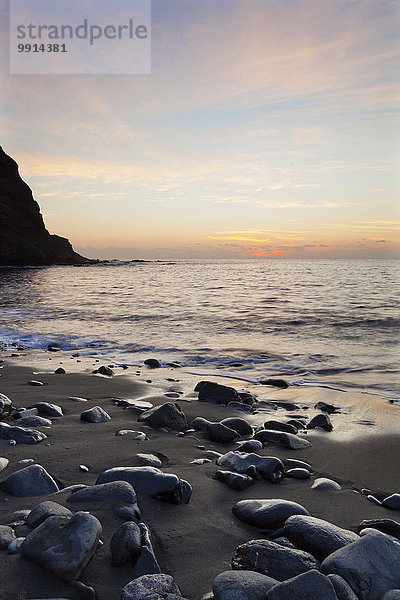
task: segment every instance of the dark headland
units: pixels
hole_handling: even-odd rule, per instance
[[[68,239],[55,235],[50,234],[45,225],[38,203],[34,200],[32,191],[19,175],[18,164],[0,148],[0,266],[13,266],[66,264],[70,265],[83,264],[92,262],[74,251]]]

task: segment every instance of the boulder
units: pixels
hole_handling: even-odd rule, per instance
[[[30,406],[29,408],[37,408],[39,415],[45,417],[63,417],[63,411],[61,407],[57,405],[45,402],[40,402]]]
[[[232,442],[240,436],[237,432],[221,423],[211,423],[207,428],[207,432],[208,436],[212,441],[223,444],[233,443]]]
[[[0,393],[0,418],[4,418],[8,417],[11,413],[12,409],[12,403],[10,399],[4,394]]]
[[[52,501],[44,501],[33,508],[28,515],[25,521],[25,523],[29,528],[34,529],[51,516],[62,516],[70,518],[72,516],[72,512],[65,507],[59,504]]]
[[[128,583],[121,591],[120,600],[158,600],[162,598],[168,598],[168,594],[177,596],[181,596],[178,586],[176,585],[172,576],[160,573],[161,574],[145,575],[137,578]]]
[[[10,495],[22,497],[37,496],[53,493],[59,491],[58,485],[47,471],[40,465],[35,464],[26,467],[9,475],[0,485],[1,489]]]
[[[152,369],[159,368],[161,367],[161,363],[156,359],[155,359],[149,358],[151,359],[146,359],[144,362],[145,365]]]
[[[307,425],[307,429],[312,429],[317,427],[329,432],[333,430],[333,426],[328,415],[326,414],[317,414]]]
[[[140,510],[137,504],[137,499],[135,491],[131,484],[129,482],[121,480],[116,480],[93,486],[88,486],[74,492],[67,498],[67,502],[72,503],[96,503],[116,502],[123,503],[132,507],[136,518],[140,518]]]
[[[43,417],[37,416],[22,416],[18,421],[18,426],[25,427],[37,427],[39,426],[44,427],[48,427],[52,425],[52,421],[48,419]]]
[[[265,600],[338,600],[332,582],[318,571],[313,569],[287,580],[273,587],[265,596]]]
[[[312,569],[318,569],[319,565],[318,561],[309,553],[299,550],[283,546],[270,540],[262,539],[250,541],[237,547],[232,560],[232,569],[238,570],[240,569],[256,571],[279,581],[283,581]]]
[[[166,428],[170,430],[183,431],[188,430],[188,425],[186,417],[179,405],[177,403],[167,402],[160,406],[154,407],[140,414],[138,418],[138,422],[145,422],[154,429]]]
[[[258,440],[256,440],[252,439],[245,442],[236,448],[238,452],[247,452],[245,453],[257,452],[263,449],[263,444]]]
[[[293,434],[297,434],[298,429],[294,426],[290,424],[286,423],[284,423],[274,420],[269,420],[264,423],[264,429],[285,432]]]
[[[357,541],[338,550],[326,558],[321,565],[321,571],[325,574],[338,574],[346,581],[360,600],[379,600],[382,595],[389,590],[400,588],[400,543],[383,533],[377,531],[363,536]]]
[[[126,481],[132,485],[136,492],[141,493],[145,493],[162,501],[174,503],[175,504],[188,503],[191,497],[192,489],[189,483],[184,480],[180,480],[176,475],[162,472],[161,470],[154,467],[116,467],[105,471],[101,474],[97,480],[96,485],[113,481]]]
[[[39,431],[33,429],[25,428],[17,426],[12,426],[4,422],[0,422],[0,439],[14,440],[18,444],[25,444],[32,445],[40,442],[47,438],[45,434]]]
[[[369,520],[363,520],[358,527],[358,533],[367,528],[373,528],[378,530],[386,534],[398,538],[400,541],[400,523],[391,519],[373,519]]]
[[[268,443],[272,443],[281,444],[286,447],[295,450],[306,448],[312,445],[309,441],[303,438],[296,434],[296,435],[284,432],[275,431],[271,430],[260,430],[254,435],[254,439],[260,440],[263,444]]]
[[[96,406],[81,413],[80,419],[83,421],[93,423],[98,423],[105,422],[111,419],[110,415],[100,406]]]
[[[321,561],[337,550],[360,539],[357,534],[328,522],[311,516],[301,515],[295,515],[288,518],[284,525],[284,535],[298,548],[304,550],[310,553]]]
[[[134,522],[127,522],[122,525],[116,530],[111,539],[110,544],[113,566],[118,567],[120,566],[129,560],[135,560],[140,554],[142,549],[141,532],[139,526]]]
[[[382,506],[394,510],[400,510],[400,494],[398,493],[394,493],[382,500]]]
[[[215,600],[264,600],[266,592],[271,589],[278,581],[255,571],[241,570],[239,571],[226,571],[217,575],[213,583],[213,592]]]
[[[159,457],[154,454],[140,453],[138,453],[135,457],[135,463],[139,466],[150,466],[158,468],[162,468],[162,461]]]
[[[282,499],[249,499],[239,501],[235,504],[232,509],[233,514],[242,521],[256,527],[272,530],[282,527],[288,518],[294,515],[310,515],[304,507],[297,503]]]
[[[229,486],[230,488],[235,489],[242,491],[251,485],[254,481],[251,477],[229,471],[218,470],[213,477],[217,480],[223,482]]]
[[[393,589],[386,592],[381,596],[380,600],[400,600],[400,589]]]
[[[99,368],[97,371],[98,373],[106,376],[111,377],[114,375],[114,371],[109,367],[103,365],[99,367]]]
[[[262,385],[268,385],[285,389],[289,387],[289,384],[284,380],[283,379],[265,378],[266,379],[262,379],[258,382]]]
[[[198,400],[201,402],[214,402],[227,405],[230,402],[236,402],[240,401],[237,391],[233,388],[208,381],[202,381],[197,384],[194,391],[198,391]]]
[[[4,525],[0,525],[0,550],[4,550],[8,548],[9,545],[14,539],[15,541],[16,537],[13,528],[9,526]]]
[[[144,575],[156,574],[160,574],[161,570],[154,553],[148,528],[144,523],[140,523],[139,527],[141,535],[141,545],[142,543],[141,551],[136,561],[131,575],[133,579],[135,579]]]
[[[333,585],[338,600],[358,600],[356,595],[344,579],[338,575],[332,574],[327,576]]]
[[[277,457],[266,457],[253,453],[243,453],[235,451],[231,451],[221,456],[217,460],[217,465],[230,469],[242,474],[249,474],[254,478],[261,479],[265,479],[274,483],[278,483],[282,478],[284,471],[283,463]]]
[[[222,420],[221,423],[227,427],[237,432],[241,436],[252,435],[253,429],[251,425],[244,419],[237,417],[229,417]]]
[[[84,512],[78,512],[70,518],[61,516],[53,516],[49,518],[27,535],[20,549],[21,556],[29,559],[48,569],[61,578],[67,581],[72,581],[77,579],[96,551],[102,529],[100,522],[93,516]]]

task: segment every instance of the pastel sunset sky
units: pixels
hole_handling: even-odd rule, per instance
[[[398,196],[399,139],[396,118],[399,102],[399,1],[395,0],[152,0],[152,75],[9,75],[7,2],[0,0],[1,34],[1,145],[19,164],[21,175],[33,190],[50,232],[68,237],[76,249],[88,257],[123,258],[379,257],[399,257],[400,214]]]

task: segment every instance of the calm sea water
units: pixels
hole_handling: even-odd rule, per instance
[[[30,348],[43,348],[54,342],[66,350],[105,357],[116,362],[134,365],[146,358],[155,357],[163,362],[178,361],[199,373],[235,376],[254,382],[264,376],[284,377],[295,385],[325,385],[346,389],[359,389],[396,398],[400,397],[399,358],[400,289],[399,262],[375,260],[261,260],[225,261],[221,260],[138,263],[76,267],[55,267],[0,270],[0,341],[20,343]]]

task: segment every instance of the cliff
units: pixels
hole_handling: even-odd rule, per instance
[[[50,234],[45,226],[38,203],[34,200],[31,189],[20,177],[17,163],[0,148],[0,266],[11,266],[65,264],[83,264],[91,261],[81,256],[74,251],[68,239]]]

